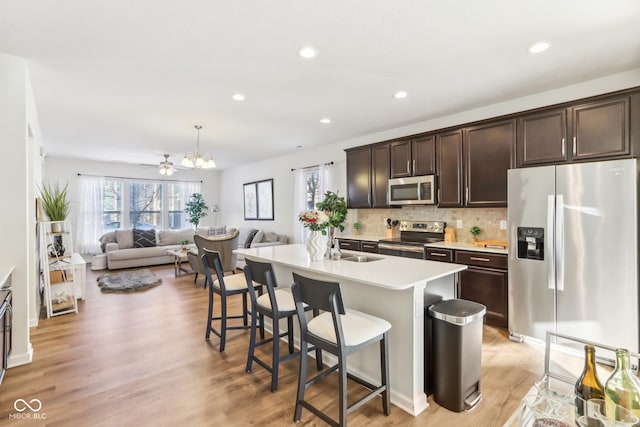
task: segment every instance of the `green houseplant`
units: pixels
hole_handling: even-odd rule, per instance
[[[345,201],[344,197],[339,197],[337,193],[326,191],[324,200],[316,204],[316,208],[321,211],[324,211],[328,218],[327,225],[329,229],[338,228],[341,232],[344,231],[344,223],[346,219],[347,211],[346,201]],[[327,234],[326,230],[323,230],[323,234]]]
[[[202,194],[198,193],[193,193],[188,201],[185,205],[186,207],[184,211],[188,214],[188,222],[192,224],[196,229],[201,219],[207,215],[208,207],[204,201]]]
[[[64,221],[70,213],[70,202],[68,198],[68,183],[62,189],[57,182],[55,185],[48,184],[44,184],[40,190],[42,206],[45,214],[50,221]],[[62,224],[52,224],[52,232],[59,232],[64,230]]]
[[[353,227],[355,231],[355,234],[358,235],[360,234],[362,228],[362,224],[358,222],[357,222],[353,224]]]
[[[477,235],[480,234],[481,230],[478,226],[472,226],[469,231],[472,235],[473,242],[477,240]]]

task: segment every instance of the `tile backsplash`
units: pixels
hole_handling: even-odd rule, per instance
[[[500,230],[500,221],[507,221],[507,208],[438,208],[434,206],[408,206],[397,209],[349,209],[344,233],[353,235],[352,223],[359,222],[363,226],[361,231],[362,235],[382,236],[386,235],[386,218],[414,221],[445,221],[448,227],[455,228],[457,242],[471,242],[472,236],[468,229],[474,226],[480,227],[481,232],[478,236],[478,240],[507,240],[507,230]],[[462,228],[456,228],[458,219],[462,221]]]

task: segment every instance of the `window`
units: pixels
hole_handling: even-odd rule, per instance
[[[132,182],[130,185],[130,192],[129,196],[130,200],[129,220],[131,228],[140,229],[155,229],[162,228],[162,183],[144,183]]]
[[[181,229],[189,227],[184,209],[191,194],[200,192],[200,184],[191,182],[171,182],[167,183],[155,182],[142,182],[131,180],[104,180],[102,196],[102,203],[103,209],[102,222],[104,231],[129,228],[144,229]]]
[[[103,181],[103,226],[105,230],[119,229],[122,221],[122,203],[123,185],[122,181],[108,180]]]
[[[316,168],[313,169],[308,169],[304,171],[304,176],[305,192],[306,198],[305,200],[306,210],[316,210],[316,203],[320,202],[320,177],[319,170]]]

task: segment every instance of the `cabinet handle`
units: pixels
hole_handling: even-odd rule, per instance
[[[438,204],[441,199],[440,194],[440,189],[438,189],[437,194],[437,199],[439,199],[435,202],[438,202]]]
[[[469,201],[469,187],[466,187],[465,192],[466,193],[465,198],[465,202],[468,203]]]
[[[490,262],[492,260],[488,258],[484,258],[474,257],[473,256],[468,259],[476,261]]]
[[[447,255],[448,254],[441,253],[431,252],[429,255],[441,257],[446,257]]]
[[[415,158],[412,162],[413,168],[413,174],[417,173],[416,172],[416,161]]]
[[[577,148],[576,137],[575,135],[573,138],[573,156],[576,156],[577,152]]]
[[[406,171],[409,175],[411,174],[410,163],[409,159],[408,161],[407,159]]]
[[[562,138],[561,145],[561,156],[564,160],[565,156],[565,138]]]

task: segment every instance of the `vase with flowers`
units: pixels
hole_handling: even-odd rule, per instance
[[[310,257],[311,261],[319,261],[324,259],[327,246],[328,237],[326,234],[325,230],[328,225],[329,219],[328,215],[325,212],[317,210],[312,210],[308,211],[302,211],[299,215],[299,220],[305,227],[309,228],[310,232],[306,245],[306,249]]]
[[[323,200],[316,204],[316,208],[324,212],[328,218],[326,226],[326,230],[321,231],[324,234],[328,234],[327,247],[325,255],[325,258],[329,259],[335,240],[335,231],[337,228],[340,232],[344,231],[344,222],[346,221],[347,209],[345,198],[338,196],[338,194],[331,191],[327,191]]]

